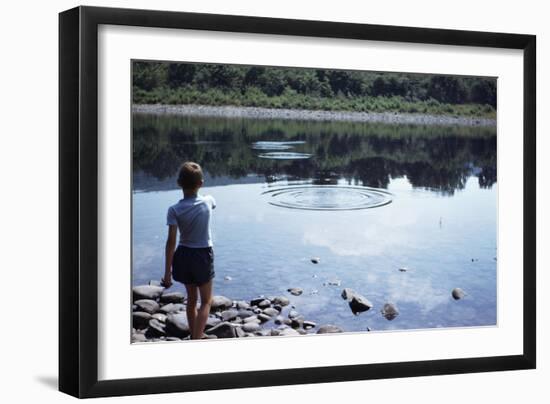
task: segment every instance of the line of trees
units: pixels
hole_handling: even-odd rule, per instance
[[[350,99],[365,97],[399,97],[407,101],[420,101],[435,100],[441,103],[452,104],[483,104],[496,108],[496,78],[489,78],[443,75],[402,73],[391,73],[339,70],[226,65],[195,63],[179,63],[135,61],[132,68],[134,94],[153,91],[158,89],[177,90],[184,88],[202,91],[206,91],[214,89],[227,92],[238,92],[242,94],[260,92],[267,97],[273,97],[291,93],[320,98],[330,98],[337,97]]]

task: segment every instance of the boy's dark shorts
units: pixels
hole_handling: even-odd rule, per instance
[[[179,245],[174,254],[172,266],[172,276],[174,280],[186,284],[193,284],[199,286],[208,282],[215,276],[214,267],[214,256],[212,247],[200,248],[192,248]]]

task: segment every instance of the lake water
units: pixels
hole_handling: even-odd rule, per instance
[[[212,223],[216,274],[213,292],[238,300],[248,300],[259,295],[286,295],[305,318],[320,324],[335,324],[348,331],[431,328],[438,327],[496,325],[497,240],[496,130],[492,127],[450,127],[201,118],[138,114],[133,119],[133,285],[144,284],[163,275],[166,209],[183,197],[174,178],[182,161],[199,161],[205,172],[205,185],[201,192],[213,195],[217,202]],[[369,299],[375,307],[355,316],[340,295],[344,287],[350,287]],[[390,322],[379,311],[386,301],[396,304],[400,314]],[[451,290],[458,287],[468,293],[463,300],[453,300]],[[302,296],[290,296],[287,291],[291,286],[304,289]],[[172,290],[184,290],[183,285],[176,284]],[[319,257],[318,265],[311,262],[311,257]]]

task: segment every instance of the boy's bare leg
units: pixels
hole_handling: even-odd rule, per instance
[[[210,312],[212,297],[212,281],[210,281],[198,287],[200,293],[201,301],[201,305],[196,318],[193,330],[192,339],[199,339],[203,337],[204,329]]]
[[[188,323],[190,331],[191,338],[193,338],[194,325],[196,321],[197,315],[197,309],[196,309],[198,293],[197,292],[197,286],[193,284],[185,284],[186,289],[187,293],[187,299],[186,310]]]

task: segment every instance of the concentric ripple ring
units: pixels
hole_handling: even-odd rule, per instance
[[[375,188],[355,186],[350,186],[308,185],[306,186],[297,186],[281,188],[267,191],[262,194],[268,197],[268,203],[272,205],[292,209],[313,210],[334,211],[368,209],[379,207],[386,205],[392,202],[393,198],[392,194],[384,190]]]

